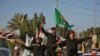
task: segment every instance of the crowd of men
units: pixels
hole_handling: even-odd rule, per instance
[[[45,31],[44,27],[42,25],[41,28],[42,32],[46,35],[47,39],[47,43],[44,45],[45,44],[41,44],[43,40],[41,37],[42,36],[40,36],[33,40],[30,46],[27,46],[23,44],[21,44],[21,48],[22,47],[26,49],[29,50],[33,53],[33,56],[64,56],[62,51],[64,49],[61,47],[66,47],[66,51],[65,49],[66,53],[66,55],[65,56],[78,56],[78,52],[77,54],[78,50],[78,44],[81,43],[86,40],[91,39],[92,35],[91,33],[89,37],[86,37],[82,39],[76,39],[75,36],[75,32],[72,30],[69,31],[68,37],[64,36],[67,38],[64,40],[60,39],[59,35],[58,37],[56,33],[57,31],[56,27],[52,27],[51,30],[51,32],[49,32]]]
[[[22,47],[23,47],[28,50],[31,50],[33,52],[34,56],[64,56],[64,55],[62,51],[63,50],[62,47],[66,47],[66,51],[65,49],[66,53],[66,55],[65,56],[78,56],[78,52],[77,54],[78,50],[78,44],[81,43],[86,40],[91,39],[92,35],[91,33],[89,37],[86,37],[82,39],[76,39],[75,36],[75,32],[73,30],[69,31],[68,37],[65,37],[67,38],[63,41],[64,40],[60,39],[60,37],[56,35],[57,29],[56,31],[56,27],[52,27],[51,30],[51,32],[44,31],[46,30],[43,28],[43,27],[42,25],[41,29],[43,33],[47,36],[47,43],[45,45],[41,44],[41,43],[43,39],[42,40],[41,36],[35,39],[37,41],[29,46],[22,45]]]

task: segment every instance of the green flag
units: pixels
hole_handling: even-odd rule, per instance
[[[65,22],[62,20],[62,15],[59,10],[55,8],[55,19],[56,17],[55,21],[56,25],[61,25]]]
[[[63,25],[65,26],[63,27],[69,28],[73,27],[73,25],[69,25],[69,24],[64,18],[60,11],[56,8],[55,9],[55,17],[56,19],[55,20],[56,26]]]

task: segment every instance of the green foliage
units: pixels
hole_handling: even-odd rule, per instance
[[[89,28],[86,30],[82,32],[82,36],[86,37],[87,36],[91,33],[93,33],[94,28],[92,27],[90,28]],[[95,29],[97,37],[97,40],[100,44],[100,27],[96,27]]]
[[[22,36],[27,33],[28,29],[27,31],[28,27],[27,24],[28,26],[28,18],[27,14],[17,13],[16,12],[12,19],[8,22],[8,26],[7,26],[9,29],[20,30],[20,37],[24,42],[25,40],[25,36]]]
[[[36,32],[36,28],[40,29],[38,28],[40,28],[40,24],[43,23],[45,23],[45,15],[44,17],[43,13],[40,13],[39,17],[38,18],[37,13],[34,13],[34,14],[33,18],[29,20],[28,15],[26,14],[19,13],[15,13],[15,14],[12,19],[8,22],[8,26],[7,26],[9,29],[20,30],[20,40],[21,38],[24,42],[26,38],[26,34],[28,34],[30,36],[34,36]]]
[[[14,52],[14,45],[9,41],[7,41],[8,47],[10,49],[12,56]]]
[[[67,28],[61,27],[57,27],[58,32],[60,36],[64,38],[68,37],[69,30]]]
[[[40,12],[39,21],[39,22],[45,24],[45,17],[42,12],[41,14]]]

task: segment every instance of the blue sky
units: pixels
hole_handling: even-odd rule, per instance
[[[56,6],[56,0],[0,0],[0,27],[4,27],[7,26],[7,22],[11,20],[11,19],[14,15],[14,14],[19,12],[21,13],[28,14],[28,17],[31,18],[32,18],[34,13],[37,12],[38,14],[42,12],[43,12],[46,18],[46,23],[45,27],[48,28],[53,27],[51,26],[55,26],[54,21],[54,9]],[[100,27],[100,21],[99,23],[100,19],[100,4],[98,5],[97,6],[96,3],[100,3],[100,0],[59,0],[58,6],[59,10],[64,16],[66,19],[70,24],[74,24],[75,26],[72,28],[77,31],[81,31],[93,26],[94,14],[94,8],[95,8],[94,6],[96,5],[96,26],[99,27]]]

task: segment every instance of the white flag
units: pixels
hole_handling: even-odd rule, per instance
[[[31,37],[28,37],[28,35],[26,35],[26,39],[25,46],[30,46],[33,39],[33,37],[29,38]],[[23,56],[29,56],[31,54],[29,50],[25,49],[24,48]]]

